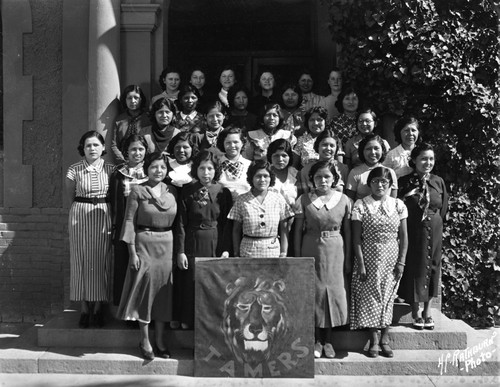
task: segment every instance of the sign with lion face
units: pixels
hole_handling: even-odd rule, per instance
[[[314,360],[312,350],[314,342],[314,262],[312,258],[254,259],[204,259],[196,259],[195,284],[195,376],[234,377],[314,377]]]

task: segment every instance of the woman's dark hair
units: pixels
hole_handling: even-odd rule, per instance
[[[210,161],[213,165],[216,172],[217,170],[217,162],[216,160],[217,158],[213,152],[209,150],[204,150],[200,152],[196,155],[196,156],[192,158],[191,172],[191,176],[195,178],[197,178],[197,170],[201,164],[203,162]],[[214,181],[216,181],[218,176],[214,176]]]
[[[331,161],[327,160],[322,160],[324,161],[319,161],[314,164],[313,165],[310,170],[308,176],[310,182],[312,183],[313,187],[315,187],[314,178],[315,175],[319,170],[327,168],[332,174],[334,178],[332,185],[332,187],[335,187],[340,179],[340,175],[335,166]]]
[[[238,92],[244,92],[249,100],[250,96],[250,93],[248,89],[242,84],[238,83],[235,83],[228,91],[228,96],[227,96],[229,107],[230,109],[234,109],[234,100]]]
[[[361,114],[369,114],[371,115],[374,122],[374,132],[378,124],[378,119],[376,113],[370,108],[362,108],[364,109],[358,110],[357,115],[357,120],[358,120]],[[356,128],[358,128],[358,123],[356,120]]]
[[[411,152],[410,156],[409,165],[411,168],[415,169],[415,164],[413,160],[417,158],[422,152],[429,151],[433,151],[434,153],[434,147],[429,143],[424,142],[420,142],[415,146]]]
[[[392,186],[393,182],[392,174],[391,173],[390,169],[387,168],[382,166],[380,166],[371,170],[368,176],[367,180],[367,184],[370,185],[373,178],[384,178],[388,180],[389,180],[389,186]]]
[[[352,93],[356,94],[358,98],[359,103],[358,104],[358,108],[362,105],[361,101],[362,101],[360,93],[354,86],[350,84],[346,84],[342,89],[337,98],[336,103],[335,101],[335,106],[340,113],[344,113],[343,103],[343,99],[348,95]]]
[[[125,159],[128,157],[128,149],[133,142],[140,142],[144,147],[146,151],[145,154],[147,155],[149,152],[148,145],[146,140],[143,135],[134,134],[129,136],[123,141],[123,143],[121,151]]]
[[[240,139],[242,142],[242,144],[245,144],[245,137],[241,128],[232,126],[228,128],[223,130],[222,131],[218,136],[216,145],[219,150],[224,153],[225,153],[224,143],[227,137],[232,134],[236,134],[239,135]]]
[[[261,76],[265,73],[270,73],[274,80],[275,84],[273,91],[276,87],[277,81],[273,71],[267,68],[264,68],[258,72],[255,79],[254,80],[254,85],[255,89],[259,94],[262,92],[262,88],[260,85],[260,80]]]
[[[309,129],[309,124],[308,122],[311,117],[314,113],[317,113],[324,121],[325,119],[325,125],[328,116],[328,112],[324,107],[318,106],[314,106],[307,111],[304,116],[304,125],[308,131]]]
[[[93,137],[97,138],[101,144],[105,147],[105,141],[103,137],[99,132],[91,130],[83,134],[79,141],[79,145],[78,145],[77,149],[81,157],[85,156],[84,148],[86,140]],[[104,149],[103,148],[102,156],[106,154],[106,150]]]
[[[275,173],[272,171],[271,164],[264,160],[256,160],[251,163],[248,169],[247,174],[247,181],[253,189],[253,179],[257,171],[264,169],[265,170],[270,174],[270,187],[274,186],[276,178]]]
[[[402,144],[401,132],[405,126],[412,124],[415,124],[419,134],[416,143],[422,142],[421,141],[421,133],[420,129],[419,122],[416,117],[412,116],[404,116],[399,119],[395,123],[393,131],[395,140],[398,144]]]
[[[174,117],[177,112],[177,108],[175,103],[171,99],[165,98],[160,98],[153,103],[149,112],[149,118],[153,125],[157,124],[155,116],[156,112],[162,108],[163,107],[165,107],[173,113]]]
[[[292,147],[289,141],[285,139],[276,139],[270,143],[268,148],[267,150],[267,154],[266,156],[269,163],[272,163],[272,156],[275,152],[280,151],[282,151],[286,153],[289,157],[289,162],[288,167],[292,161],[293,157],[293,152]]]
[[[332,138],[335,140],[336,144],[336,151],[334,157],[336,157],[339,150],[339,140],[337,136],[333,130],[327,128],[318,135],[315,140],[313,146],[314,151],[319,154],[319,146],[321,142],[322,141],[326,138]]]
[[[383,139],[380,136],[373,133],[370,133],[360,141],[358,151],[358,155],[361,162],[365,164],[366,160],[364,156],[364,149],[368,143],[368,142],[373,141],[377,141],[381,145],[382,153],[379,163],[383,163],[389,150],[387,149]]]
[[[180,132],[172,138],[168,145],[166,149],[167,152],[172,158],[174,154],[174,149],[177,143],[181,141],[185,141],[189,144],[192,149],[191,159],[197,153],[197,149],[193,141],[193,134],[189,132]]]
[[[185,84],[182,84],[179,88],[179,92],[177,98],[180,102],[182,99],[182,98],[185,94],[192,93],[193,93],[199,100],[200,96],[198,89],[196,87],[189,83]]]
[[[209,113],[210,110],[216,109],[219,111],[226,117],[227,113],[227,111],[226,107],[222,102],[217,99],[218,100],[213,100],[207,103],[204,108],[205,112],[204,113],[205,115]]]
[[[147,175],[148,174],[148,170],[152,163],[157,160],[163,160],[167,166],[167,162],[163,153],[158,151],[155,151],[145,156],[144,165],[144,171]]]
[[[219,81],[223,72],[228,71],[230,71],[229,70],[233,72],[234,78],[235,83],[236,83],[238,78],[234,66],[230,65],[225,65],[220,69],[219,74]]]
[[[284,120],[283,114],[280,105],[277,103],[267,103],[269,104],[265,104],[261,110],[261,114],[259,118],[259,124],[261,128],[265,127],[264,121],[264,117],[267,113],[269,111],[273,109],[276,109],[276,111],[279,117],[279,122],[277,128],[278,130],[282,127]]]
[[[140,101],[139,108],[142,111],[146,109],[147,103],[145,95],[140,86],[136,85],[127,85],[123,90],[120,96],[120,103],[123,109],[128,110],[126,102],[127,95],[131,92],[135,92],[138,93],[140,97]]]
[[[175,73],[179,75],[179,78],[181,78],[181,73],[179,70],[179,69],[169,66],[167,66],[162,72],[159,77],[159,83],[163,91],[167,90],[166,89],[165,78],[167,74],[171,73]]]
[[[301,90],[298,84],[289,82],[284,84],[282,88],[281,87],[280,92],[279,99],[280,97],[282,107],[286,106],[285,105],[283,99],[283,95],[286,91],[286,90],[290,89],[296,93],[298,94],[298,100],[297,107],[301,106],[303,99],[303,95]]]

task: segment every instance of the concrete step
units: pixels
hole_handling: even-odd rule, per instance
[[[50,320],[42,327],[38,328],[38,345],[45,347],[137,347],[140,338],[138,329],[131,328],[121,321],[112,320],[103,328],[97,329],[93,328],[85,329],[78,328],[79,313],[72,310],[68,310]],[[466,330],[471,328],[459,320],[451,320],[437,311],[433,314],[437,325],[433,331],[428,330],[418,331],[412,328],[410,323],[401,324],[391,328],[390,335],[390,342],[393,349],[409,350],[422,349],[432,350],[445,349],[463,349],[467,347],[467,337]],[[337,350],[357,351],[364,347],[369,339],[368,331],[335,330],[333,334],[333,345]],[[171,348],[192,349],[194,345],[194,335],[192,330],[167,330],[166,337]]]
[[[173,359],[156,359],[150,362],[141,359],[137,341],[133,346],[99,347],[38,346],[38,333],[43,327],[34,326],[17,338],[13,335],[0,335],[0,373],[58,373],[131,375],[135,374],[192,376],[194,371],[193,350],[172,348]],[[475,330],[456,320],[451,322],[465,329],[469,343],[466,349],[448,349],[394,350],[394,358],[388,359],[381,356],[375,359],[368,358],[361,347],[356,351],[344,351],[337,348],[337,355],[335,359],[315,359],[315,375],[427,375],[498,376],[500,371],[499,350],[500,329],[492,330]]]
[[[130,375],[134,374],[194,376],[194,361],[190,350],[172,350],[173,359],[165,359],[157,358],[152,361],[145,361],[140,357],[138,348],[121,347],[117,348],[66,348],[49,348],[45,351],[36,353],[26,350],[11,350],[13,358],[6,360],[6,353],[0,354],[0,369],[2,373],[54,373]],[[336,359],[315,359],[315,375],[468,375],[498,375],[499,365],[498,356],[491,357],[484,362],[478,363],[479,356],[475,356],[467,361],[459,361],[452,363],[451,359],[453,352],[438,350],[394,350],[394,358],[385,358],[380,356],[374,359],[368,357],[363,353],[338,351]],[[445,362],[447,353],[451,353],[449,361]]]

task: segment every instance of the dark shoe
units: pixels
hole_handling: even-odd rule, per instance
[[[331,343],[326,343],[324,347],[324,351],[326,359],[327,358],[335,358],[335,352]]]
[[[432,330],[434,329],[435,325],[433,320],[432,317],[427,317],[424,322],[424,326],[423,326],[425,329]]]
[[[139,346],[142,357],[146,360],[154,360],[155,356],[153,351],[146,351],[142,345],[142,343],[140,343]]]
[[[80,319],[78,324],[80,328],[81,328],[85,329],[89,327],[90,323],[90,314],[88,313],[81,313]]]
[[[314,348],[314,357],[317,358],[321,358],[323,350],[323,346],[319,341],[315,343]]]
[[[104,320],[104,314],[101,307],[95,314],[94,313],[93,320],[94,324],[98,327],[101,328],[105,325]]]
[[[171,354],[168,348],[161,350],[157,347],[155,349],[155,354],[159,357],[166,359],[167,359],[171,358]]]
[[[381,351],[382,355],[389,358],[392,358],[394,355],[392,350],[388,343],[380,343]]]
[[[378,357],[380,349],[378,345],[379,344],[371,344],[368,351],[368,357],[373,358],[374,358]]]
[[[424,328],[424,320],[420,317],[415,319],[414,318],[413,327],[418,330],[423,330]]]

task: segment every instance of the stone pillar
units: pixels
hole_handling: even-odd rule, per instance
[[[154,33],[158,25],[160,6],[159,4],[151,4],[149,0],[133,0],[131,1],[125,1],[121,6],[121,72],[122,90],[126,85],[133,84],[137,84],[142,88],[146,96],[150,97],[152,83],[156,77],[154,70],[155,58],[154,45],[155,37]]]
[[[32,195],[33,189],[32,165],[23,165],[23,121],[33,120],[33,81],[32,76],[23,74],[24,53],[23,48],[23,35],[32,32],[32,17],[30,4],[28,0],[2,0],[1,5],[1,11],[3,27],[3,57],[6,58],[3,63],[3,77],[4,147],[4,177],[3,181],[4,197],[4,207],[32,208],[33,202]]]
[[[89,99],[89,130],[98,130],[106,139],[106,149],[110,149],[111,129],[119,107],[118,100],[120,93],[119,73],[120,59],[120,0],[89,0],[89,46],[88,69]]]

